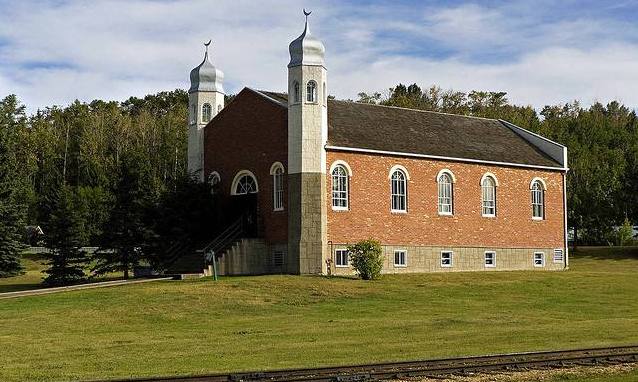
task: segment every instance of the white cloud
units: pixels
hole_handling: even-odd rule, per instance
[[[400,57],[387,58],[374,63],[362,71],[353,71],[344,76],[333,74],[332,88],[338,94],[355,95],[351,89],[359,89],[371,92],[389,88],[400,82],[405,84],[415,82],[425,87],[433,84],[462,91],[479,90],[506,91],[511,101],[516,104],[531,105],[539,108],[547,104],[556,104],[568,102],[576,99],[588,104],[596,101],[607,102],[613,99],[617,99],[629,105],[638,105],[638,95],[630,84],[638,84],[638,73],[635,69],[638,61],[638,46],[616,45],[586,51],[563,48],[550,48],[525,55],[518,61],[499,64],[470,64],[454,59],[439,61]],[[347,61],[340,64],[347,65]]]
[[[579,99],[585,103],[618,99],[633,107],[638,106],[638,97],[633,90],[638,82],[638,48],[636,27],[619,21],[611,22],[603,17],[589,19],[580,16],[546,21],[531,12],[529,3],[490,8],[473,4],[450,7],[429,6],[418,9],[394,3],[363,8],[335,2],[313,4],[312,29],[326,43],[330,93],[342,98],[355,98],[358,91],[381,91],[399,83],[416,82],[425,87],[433,84],[465,91],[473,89],[507,91],[512,102],[537,107]],[[33,109],[53,104],[65,104],[77,98],[87,101],[97,98],[119,100],[177,87],[188,88],[188,72],[202,59],[202,42],[213,37],[212,61],[225,72],[227,91],[237,92],[244,86],[277,90],[285,89],[288,43],[303,31],[302,5],[292,0],[268,0],[257,3],[245,0],[123,1],[103,0],[90,2],[35,3],[28,1],[0,3],[0,94],[16,93]]]

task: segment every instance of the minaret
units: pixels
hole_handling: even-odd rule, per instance
[[[205,54],[202,63],[196,67],[190,72],[189,107],[188,155],[188,171],[201,182],[205,180],[204,167],[204,128],[208,123],[224,106],[223,73],[212,65],[208,58],[208,48],[211,41],[205,44]]]
[[[289,210],[288,255],[291,272],[303,274],[326,273],[327,243],[326,225],[327,212],[326,199],[326,157],[325,146],[327,142],[328,127],[327,120],[327,72],[324,62],[325,49],[323,43],[311,35],[308,23],[309,12],[304,11],[306,21],[303,33],[289,45],[290,61],[288,68],[288,179]]]

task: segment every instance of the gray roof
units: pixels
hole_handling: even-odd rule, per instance
[[[434,156],[536,166],[559,167],[563,166],[515,132],[503,122],[499,120],[443,113],[344,101],[328,100],[328,145],[347,148],[364,149],[388,152]],[[287,108],[287,94],[273,92],[259,91],[281,105]]]

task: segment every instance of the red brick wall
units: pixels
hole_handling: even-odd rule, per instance
[[[329,151],[327,155],[328,197],[328,239],[334,243],[350,243],[369,238],[380,240],[384,244],[493,247],[506,248],[564,248],[564,235],[563,182],[562,173],[542,170],[474,164]],[[329,172],[330,165],[337,160],[345,160],[352,170],[349,194],[349,211],[332,211],[330,193],[332,184]],[[390,182],[388,178],[390,169],[397,164],[405,167],[409,173],[407,196],[408,212],[404,214],[390,213]],[[454,186],[454,216],[438,216],[438,189],[435,176],[444,168],[451,170],[456,178]],[[497,216],[493,218],[482,217],[480,180],[486,171],[496,175],[499,185],[497,189]],[[542,178],[548,187],[545,193],[545,221],[532,221],[531,200],[529,185],[534,176]]]
[[[262,232],[269,243],[287,242],[287,187],[286,176],[284,176],[284,211],[273,211],[273,178],[270,174],[271,165],[277,161],[282,162],[287,174],[287,110],[249,89],[243,89],[205,129],[204,146],[204,167],[206,176],[213,171],[219,172],[221,179],[220,187],[222,198],[228,201],[232,182],[238,171],[248,170],[255,174],[259,186],[258,203]]]

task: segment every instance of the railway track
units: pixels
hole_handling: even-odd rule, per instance
[[[638,346],[628,346],[540,352],[516,353],[482,356],[386,363],[364,365],[302,369],[294,369],[270,371],[175,377],[160,377],[119,380],[110,382],[271,382],[358,382],[417,377],[440,377],[452,375],[461,375],[480,372],[509,371],[517,371],[546,368],[555,368],[586,365],[591,366],[638,362]]]

